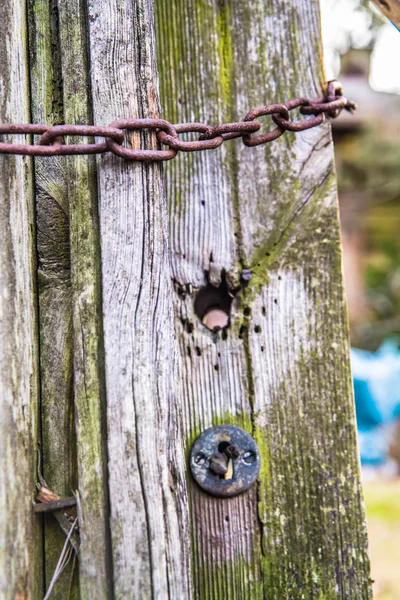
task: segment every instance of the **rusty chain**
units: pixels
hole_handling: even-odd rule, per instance
[[[242,121],[212,126],[201,123],[172,124],[166,120],[153,118],[135,119],[124,119],[113,122],[109,126],[71,125],[66,124],[50,126],[41,124],[0,124],[0,135],[41,135],[37,144],[17,144],[0,141],[0,154],[10,154],[38,156],[74,155],[111,153],[129,160],[150,162],[157,161],[166,161],[175,157],[178,151],[192,152],[216,148],[220,146],[227,140],[241,137],[245,145],[251,147],[270,142],[283,135],[285,131],[299,132],[319,125],[325,120],[325,116],[336,118],[343,109],[352,112],[357,106],[343,96],[341,85],[336,81],[329,81],[324,97],[311,100],[307,98],[296,98],[283,104],[273,104],[255,108],[248,112]],[[169,149],[132,149],[123,145],[125,138],[124,131],[138,131],[145,129],[154,131],[159,142]],[[64,136],[80,136],[103,137],[104,141],[99,143],[77,144],[64,144]],[[270,115],[276,126],[272,131],[254,135],[261,127],[261,123],[256,118]],[[310,118],[297,121],[290,121],[290,110],[299,109],[300,113]],[[201,134],[196,141],[183,141],[179,136],[183,133],[192,133]]]

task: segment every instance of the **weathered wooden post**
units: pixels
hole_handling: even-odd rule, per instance
[[[114,594],[116,598],[184,598],[188,593],[188,522],[179,398],[176,389],[176,358],[173,320],[166,205],[160,164],[131,163],[106,154],[98,162],[98,190],[100,221],[101,265],[107,419],[109,487]],[[91,0],[88,6],[89,40],[94,124],[105,125],[117,119],[158,116],[159,109],[152,1],[142,0],[122,4],[116,0]],[[140,132],[135,132],[131,141],[133,148],[140,145]],[[148,145],[156,147],[154,132],[144,137]]]
[[[69,496],[78,485],[74,420],[72,301],[71,290],[70,227],[69,208],[71,203],[68,183],[70,178],[69,164],[65,157],[34,157],[35,200],[37,233],[39,338],[40,342],[40,389],[41,393],[40,414],[41,430],[40,445],[42,473],[48,486],[61,496]],[[59,39],[59,15],[56,3],[45,0],[33,0],[28,3],[29,29],[29,66],[31,89],[31,107],[32,123],[64,123],[63,80]],[[44,578],[46,590],[52,577],[65,541],[65,535],[52,514],[44,516]],[[71,586],[72,560],[54,592],[61,598],[66,597]],[[77,597],[78,583],[76,576],[71,591],[72,597]]]
[[[32,502],[35,489],[38,430],[38,364],[35,268],[32,160],[26,157],[0,155],[0,597],[5,600],[40,598],[42,590],[41,573],[41,538],[40,525],[32,511]],[[29,93],[27,63],[26,28],[25,1],[17,0],[3,7],[0,23],[0,122],[29,122]]]
[[[109,599],[180,600],[342,598],[358,600],[371,598],[349,368],[346,313],[343,296],[333,157],[329,125],[324,125],[251,149],[234,140],[213,151],[180,155],[165,167],[171,237],[160,163],[129,162],[113,155],[39,158],[34,165],[38,236],[41,405],[44,474],[61,495],[78,486],[80,540],[79,584],[64,573],[54,589],[53,598]],[[298,97],[320,95],[323,79],[318,0],[280,3],[257,0],[155,0],[157,45],[163,115],[172,122],[202,121],[213,124],[241,119],[251,107]],[[31,107],[33,119],[107,125],[114,120],[160,116],[153,7],[151,0],[66,0],[61,3],[29,0]],[[0,375],[3,379],[0,490],[11,500],[0,514],[0,589],[6,598],[41,598],[40,534],[32,541],[31,499],[37,438],[35,291],[32,256],[32,171],[29,159],[2,157],[0,247],[6,269],[1,271],[1,340],[5,339]],[[207,427],[222,423],[238,425],[255,437],[261,457],[260,479],[247,492],[232,498],[218,498],[201,491],[189,475],[187,457],[195,439]],[[22,2],[14,2],[2,24],[1,66],[10,81],[7,102],[0,107],[3,122],[28,121],[27,52],[17,24],[25,21]],[[222,295],[224,308],[230,311],[230,327],[217,333],[206,329],[195,309],[196,294],[207,285],[202,302]],[[44,584],[47,589],[64,537],[47,519],[44,538]],[[131,133],[129,147],[157,148],[154,131]],[[16,535],[16,557],[10,559],[11,536]]]
[[[329,124],[298,134],[288,133],[273,143],[250,149],[232,141],[213,151],[184,155],[166,166],[166,187],[169,201],[176,330],[180,348],[184,430],[187,448],[203,429],[217,423],[234,423],[253,433],[261,453],[261,474],[258,486],[235,498],[222,500],[206,495],[189,479],[193,596],[198,599],[237,598],[245,599],[370,598],[365,526],[361,500],[348,348],[347,318],[343,295],[335,175]],[[203,121],[212,124],[241,120],[252,107],[296,97],[319,95],[324,78],[318,1],[263,2],[259,0],[155,1],[163,115],[174,122]],[[195,293],[209,281],[217,286],[223,278],[241,289],[232,308],[230,329],[216,339],[200,322],[193,310]],[[242,268],[252,270],[248,285],[241,276]]]
[[[182,543],[174,539],[176,529],[188,530],[179,400],[176,396],[176,354],[174,343],[166,211],[161,166],[127,162],[108,154],[97,161],[97,184],[95,158],[86,157],[35,158],[39,256],[41,269],[40,288],[43,459],[46,482],[60,494],[68,494],[79,477],[80,527],[79,591],[82,598],[141,597],[185,597],[188,593],[188,535]],[[156,116],[158,112],[157,77],[151,3],[139,1],[123,8],[117,3],[68,1],[61,3],[32,0],[30,7],[30,26],[32,101],[34,121],[107,124],[118,118]],[[45,583],[48,588],[65,537],[50,517],[46,522]],[[67,571],[52,592],[60,598],[79,595]],[[70,431],[75,412],[76,451]],[[147,137],[147,142],[154,145],[154,133]],[[132,143],[141,143],[137,133]]]

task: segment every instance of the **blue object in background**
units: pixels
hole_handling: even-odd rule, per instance
[[[390,435],[396,420],[400,415],[400,351],[396,340],[390,339],[384,342],[377,352],[372,352],[356,349],[351,349],[351,363],[353,374],[357,422],[361,460],[363,464],[379,465],[385,463],[388,457],[388,447],[390,440]]]

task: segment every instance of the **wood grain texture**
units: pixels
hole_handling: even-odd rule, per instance
[[[111,598],[113,586],[112,576],[111,538],[109,529],[108,484],[106,445],[106,408],[105,404],[100,265],[100,238],[97,202],[96,165],[95,157],[80,156],[67,159],[66,166],[69,204],[73,337],[74,393],[80,503],[79,526],[81,543],[79,557],[79,581],[81,598],[95,598],[99,600]],[[63,101],[66,123],[92,123],[92,118],[87,38],[87,19],[85,3],[80,0],[66,0],[59,4],[60,29],[61,67],[63,78]]]
[[[76,445],[74,425],[73,384],[73,364],[71,270],[70,262],[68,172],[67,163],[64,157],[34,158],[35,172],[35,195],[37,238],[39,299],[41,410],[41,449],[44,478],[49,487],[61,496],[71,496],[71,490],[77,489]],[[63,89],[59,35],[59,15],[56,1],[29,0],[29,19],[30,77],[32,93],[31,108],[32,122],[55,124],[64,123]],[[52,515],[47,515],[44,522],[45,530],[45,579],[47,588],[57,565],[65,540],[65,535]],[[53,596],[61,599],[69,594],[72,561],[54,589]],[[77,598],[79,593],[76,576],[70,598]]]
[[[179,397],[176,393],[176,348],[174,343],[166,206],[160,165],[131,164],[108,154],[97,159],[100,218],[106,391],[107,402],[108,453],[114,592],[116,598],[186,598],[188,594],[188,519]],[[152,7],[150,0],[129,0],[124,3],[116,1],[88,0],[89,40],[94,124],[105,125],[118,118],[156,116],[159,112]],[[154,135],[143,135],[147,148],[155,145]],[[135,147],[140,143],[140,134],[134,134],[129,142]]]
[[[270,145],[247,149],[238,141],[229,142],[219,149],[197,155],[180,155],[166,167],[166,187],[169,200],[176,327],[182,364],[181,389],[187,450],[202,429],[217,423],[234,423],[252,432],[263,456],[259,485],[235,499],[219,500],[206,495],[190,482],[193,597],[200,600],[265,598],[269,600],[323,598],[367,599],[371,597],[364,514],[362,506],[348,350],[347,316],[343,296],[335,178],[329,124],[298,134],[287,134]],[[204,121],[211,124],[241,119],[250,108],[299,96],[320,96],[323,78],[318,2],[205,0],[155,0],[163,116],[173,121]],[[223,279],[242,288],[233,305],[230,327],[224,336],[211,334],[194,315],[194,294],[207,280],[217,284]],[[252,277],[246,288],[239,278],[242,268],[252,269]]]
[[[25,599],[38,600],[42,597],[41,564],[41,540],[40,521],[32,512],[32,500],[35,487],[36,445],[38,434],[38,360],[35,267],[32,162],[30,158],[1,155],[0,162],[0,498],[0,597],[5,600]],[[25,122],[29,120],[29,92],[27,62],[27,35],[25,2],[17,1],[3,5],[0,26],[0,122]]]

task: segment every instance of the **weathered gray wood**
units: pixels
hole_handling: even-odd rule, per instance
[[[179,398],[176,394],[176,356],[173,328],[166,209],[160,164],[147,165],[124,162],[109,154],[97,159],[101,241],[106,393],[107,403],[109,479],[114,590],[116,598],[188,598],[188,519],[183,452],[181,437]],[[105,125],[118,118],[153,116],[158,114],[157,76],[153,29],[152,3],[148,0],[130,0],[124,3],[113,0],[89,0],[88,7],[93,115],[95,124]],[[130,143],[137,148],[141,136],[135,133]],[[145,136],[147,144],[155,145],[153,134]]]
[[[266,147],[246,148],[237,141],[226,143],[221,149],[197,155],[181,155],[166,167],[169,202],[177,336],[183,365],[180,379],[187,449],[202,430],[213,423],[234,423],[254,433],[263,459],[259,485],[241,496],[221,501],[202,493],[194,483],[190,483],[193,595],[195,599],[318,598],[370,599],[369,569],[364,516],[362,507],[348,351],[347,322],[343,296],[333,156],[329,125],[297,134],[289,134]],[[203,120],[211,124],[242,118],[252,107],[304,95],[319,96],[323,79],[318,2],[295,1],[171,0],[155,0],[163,116],[175,122]],[[194,292],[208,280],[218,285],[225,271],[228,281],[243,288],[234,304],[230,329],[216,340],[193,313]],[[240,279],[241,268],[252,269],[252,278],[245,289]]]
[[[167,187],[170,198],[174,293],[171,288],[166,210],[160,165],[130,164],[108,154],[97,159],[101,257],[101,289],[93,159],[37,159],[35,176],[38,201],[41,346],[45,473],[59,492],[70,494],[75,478],[72,426],[72,342],[80,488],[82,553],[80,569],[82,598],[236,599],[329,598],[368,599],[370,595],[348,359],[346,314],[343,301],[334,176],[328,125],[296,136],[289,134],[269,147],[248,149],[233,141],[215,152],[179,157],[168,168]],[[321,73],[318,3],[209,0],[156,0],[164,114],[172,120],[234,121],[254,105],[320,93]],[[41,577],[38,558],[40,535],[33,544],[30,497],[33,490],[36,392],[35,295],[32,280],[32,182],[28,159],[2,157],[0,245],[5,270],[1,270],[2,411],[1,420],[2,497],[9,501],[0,510],[0,581],[6,598],[39,597]],[[88,29],[86,33],[84,3],[66,0],[55,13],[56,3],[31,0],[33,120],[80,122],[90,120],[85,39],[88,34],[95,124],[107,124],[116,118],[159,115],[151,0],[110,1],[88,0]],[[224,422],[236,423],[254,434],[263,458],[259,484],[241,497],[220,501],[202,493],[189,478],[190,507],[186,495],[184,451],[207,425]],[[0,51],[8,86],[0,107],[3,121],[28,120],[26,60],[21,35],[26,19],[18,1],[6,9]],[[193,295],[207,279],[217,284],[225,275],[232,286],[241,284],[227,336],[213,336],[199,322],[193,311]],[[111,546],[107,544],[107,490],[104,413],[106,402]],[[176,351],[170,295],[174,297],[181,368],[177,393]],[[46,578],[57,547],[46,526]],[[100,290],[104,322],[105,388],[102,373]],[[56,585],[54,597],[66,597],[68,577]],[[252,268],[252,278],[245,289],[240,278],[241,268]],[[136,148],[143,137],[134,133],[129,142]],[[192,545],[192,584],[189,573],[189,540]],[[145,133],[143,143],[155,146],[154,136]]]
[[[69,237],[69,207],[67,162],[64,157],[35,158],[35,196],[36,210],[39,298],[40,348],[42,465],[44,476],[49,487],[61,496],[71,496],[71,490],[77,489],[76,449],[74,425],[71,293],[71,275]],[[57,3],[44,0],[30,0],[29,6],[30,44],[30,77],[32,92],[32,122],[55,124],[64,122],[63,92],[59,36],[59,19]],[[45,520],[45,583],[47,589],[59,559],[65,540],[65,535],[52,515],[46,515]],[[52,594],[54,598],[65,598],[69,594],[72,561],[56,585]],[[75,575],[71,598],[78,598],[78,583]]]
[[[106,448],[106,417],[102,339],[100,262],[100,251],[95,162],[95,157],[78,156],[68,160],[67,172],[70,215],[70,238],[74,358],[74,387],[80,502],[79,524],[81,543],[79,559],[80,586],[81,598],[107,599],[112,597],[111,541],[108,518],[108,482]],[[67,123],[90,123],[92,118],[88,61],[86,12],[84,4],[81,0],[66,0],[59,4],[60,16],[60,31],[61,65],[63,76],[63,94],[65,119]]]
[[[1,155],[0,160],[0,499],[0,597],[5,600],[37,600],[42,597],[40,520],[33,514],[32,503],[36,473],[36,461],[38,433],[38,366],[35,270],[32,162],[29,158]],[[17,1],[3,5],[0,23],[0,122],[26,122],[29,118],[29,93],[27,63],[27,36],[25,2]]]

